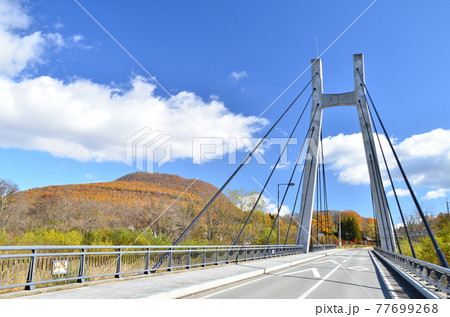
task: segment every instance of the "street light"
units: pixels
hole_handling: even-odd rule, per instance
[[[294,186],[295,186],[295,183],[284,183],[282,184],[278,184],[277,197],[278,210],[277,223],[277,245],[281,244],[280,243],[280,227],[279,214],[281,210],[279,195],[279,191],[280,185],[289,186],[287,187]]]
[[[343,246],[342,245],[341,238],[341,213],[339,210],[339,230],[338,228],[339,232],[338,235],[339,243],[339,247]]]

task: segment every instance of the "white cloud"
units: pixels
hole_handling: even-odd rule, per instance
[[[404,159],[426,158],[443,156],[450,160],[450,130],[445,130],[439,128],[423,134],[414,135],[406,139],[396,146],[397,154]]]
[[[0,0],[0,76],[13,77],[17,76],[27,69],[32,68],[38,64],[43,62],[43,57],[46,47],[53,46],[60,48],[65,46],[65,41],[62,35],[58,33],[52,33],[44,34],[38,31],[28,34],[25,33],[31,22],[31,18],[25,13],[21,5],[21,1]]]
[[[71,158],[81,161],[113,161],[126,162],[126,139],[145,127],[160,131],[171,136],[172,159],[192,157],[192,137],[223,137],[225,150],[229,139],[252,138],[254,133],[268,122],[264,119],[260,119],[253,125],[256,118],[230,112],[222,102],[214,98],[206,102],[191,92],[183,91],[171,98],[164,98],[155,94],[156,86],[141,77],[135,77],[130,80],[129,89],[118,90],[115,85],[101,85],[85,79],[79,78],[67,83],[55,78],[43,76],[33,78],[17,79],[18,75],[28,67],[32,67],[42,59],[46,48],[52,45],[60,47],[70,44],[77,44],[84,39],[82,35],[75,35],[65,40],[59,33],[43,34],[37,32],[27,35],[15,30],[26,30],[30,23],[30,17],[26,15],[18,2],[0,0],[0,83],[0,147],[45,151],[55,156]],[[237,150],[244,148],[244,144],[238,142]],[[193,117],[198,124],[191,120],[186,113]]]
[[[398,188],[397,187],[395,191],[398,197],[401,197],[410,195],[410,194],[409,190],[405,189]],[[387,196],[391,197],[395,195],[394,194],[393,190],[392,190],[387,193]]]
[[[48,33],[50,34],[45,34],[44,36],[48,43],[57,47],[57,48],[61,48],[66,46],[66,42],[63,36],[59,33]]]
[[[265,205],[264,211],[267,213],[274,214],[272,215],[277,214],[278,210],[278,206],[276,202],[273,202],[273,200],[263,195],[260,199],[259,204],[261,204]],[[242,201],[242,205],[238,205],[238,208],[242,208],[245,211],[251,211],[259,195],[259,193],[255,193],[255,194],[247,197],[243,197]],[[290,214],[290,210],[288,206],[284,205],[283,205],[280,210],[280,215],[283,216],[289,214]]]
[[[26,35],[19,33],[28,28],[31,19],[23,12],[19,1],[14,1],[0,0],[0,75],[4,75],[13,77],[16,76],[26,68],[32,66],[37,63],[41,62],[41,55],[43,52],[46,39],[39,31]]]
[[[278,207],[277,204],[272,203],[268,203],[266,207],[266,212],[271,214],[276,215],[278,211]],[[280,210],[280,216],[282,216],[290,214],[290,210],[288,206],[284,205],[283,205]]]
[[[394,146],[409,179],[414,186],[421,187],[426,187],[435,189],[450,188],[450,178],[446,177],[450,174],[450,130],[436,129],[429,132],[412,136],[400,142]],[[361,133],[349,135],[340,134],[336,136],[331,136],[324,139],[325,162],[330,164],[330,168],[335,172],[340,182],[356,185],[369,183],[368,173]],[[396,165],[385,137],[380,135],[380,138],[392,175],[395,179],[399,179],[399,172],[395,170]],[[383,173],[385,173],[384,163],[381,160],[380,165]],[[382,159],[381,153],[377,156]]]
[[[81,34],[74,35],[66,39],[59,33],[43,33],[40,31],[29,33],[26,32],[32,21],[31,17],[26,14],[25,10],[22,6],[22,1],[18,1],[0,0],[0,76],[11,77],[16,77],[25,71],[32,69],[41,63],[46,62],[44,58],[45,51],[49,48],[56,49],[66,48],[70,46],[82,49],[89,49],[94,46],[80,44],[84,38]],[[64,26],[58,22],[54,26],[57,30]]]
[[[26,79],[20,82],[14,82],[10,79],[0,78],[0,92],[3,97],[0,101],[0,147],[13,147],[50,152],[54,156],[71,158],[81,161],[125,161],[126,139],[144,127],[149,127],[172,136],[172,159],[192,157],[191,145],[193,137],[219,137],[224,139],[224,148],[227,149],[227,139],[251,138],[253,133],[266,123],[265,119],[259,120],[259,124],[251,125],[256,118],[231,113],[222,102],[215,100],[207,102],[190,92],[180,92],[172,99],[155,96],[155,86],[139,76],[131,80],[131,90],[119,91],[115,88],[80,79],[68,84],[53,78],[43,76],[32,79]],[[189,113],[198,123],[192,121],[185,112]],[[242,149],[245,145],[238,143],[238,149]]]
[[[85,44],[85,39],[84,35],[80,34],[75,34],[67,39],[66,41],[68,44],[67,46],[85,50],[91,49],[95,47],[94,45],[89,44]]]
[[[54,24],[54,28],[56,29],[60,29],[64,28],[64,25],[60,22],[58,22]]]
[[[75,34],[77,35],[73,35],[71,38],[72,42],[75,43],[76,43],[84,39],[84,36],[80,34]]]
[[[441,198],[446,197],[446,193],[450,191],[449,189],[441,189],[443,188],[436,190],[428,191],[424,197],[421,198],[428,200],[437,198]]]
[[[0,29],[5,30],[25,29],[29,26],[30,22],[30,18],[22,9],[20,1],[2,0],[0,2]]]
[[[436,129],[429,132],[411,136],[396,146],[398,154],[413,185],[417,186],[435,188],[435,189],[444,188],[450,188],[450,178],[447,176],[450,175],[450,130]]]
[[[285,162],[281,162],[277,165],[276,169],[285,170],[286,170],[291,166],[291,162],[289,161]],[[274,165],[272,165],[271,164],[270,169],[272,169],[276,166]]]
[[[336,136],[331,136],[323,139],[323,144],[325,160],[326,163],[330,164],[330,168],[338,175],[338,181],[352,185],[365,184],[369,184],[369,178],[361,133],[349,135],[340,134]]]
[[[243,71],[239,72],[233,71],[229,76],[231,79],[236,80],[236,81],[246,77],[248,77],[248,75],[246,71]]]

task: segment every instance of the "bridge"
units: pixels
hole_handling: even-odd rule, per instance
[[[363,54],[353,55],[354,91],[336,94],[323,94],[322,63],[320,59],[311,60],[311,79],[210,200],[171,246],[24,246],[0,247],[0,297],[55,298],[298,298],[448,298],[450,294],[450,270],[446,258],[437,242],[398,157],[365,82]],[[327,107],[356,106],[364,144],[364,149],[369,173],[372,203],[376,220],[377,246],[373,248],[358,248],[344,249],[319,243],[319,234],[314,235],[312,223],[315,203],[319,223],[319,212],[327,212],[326,189],[322,143],[322,114]],[[243,171],[247,163],[310,86],[311,92],[282,150],[233,244],[213,246],[196,246],[182,245],[184,238],[206,212],[211,212],[211,206],[237,174]],[[278,203],[278,209],[265,245],[247,245],[242,238],[246,228],[280,161],[309,104],[311,104],[311,115],[306,124],[307,132],[290,177],[285,184],[285,189]],[[386,159],[385,150],[392,153],[431,242],[440,265],[424,262],[417,258]],[[384,163],[409,245],[412,257],[404,255],[401,248],[384,186],[379,162]],[[288,192],[293,187],[298,188],[291,211],[289,228],[283,245],[278,228],[280,213]],[[289,231],[293,222],[298,223],[295,243],[287,244]],[[389,144],[389,149],[383,149],[377,126],[381,129]],[[298,167],[302,167],[300,181],[294,184],[294,177]],[[277,231],[277,244],[269,244],[271,236]],[[298,210],[298,218],[293,217]]]

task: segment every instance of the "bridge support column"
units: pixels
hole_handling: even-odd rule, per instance
[[[313,94],[312,98],[311,123],[310,131],[308,133],[308,146],[304,169],[304,178],[301,197],[300,213],[299,226],[297,234],[297,244],[303,245],[303,252],[307,253],[309,251],[309,247],[311,236],[311,229],[316,182],[318,163],[318,149],[320,134],[322,123],[322,110],[323,108],[321,102],[323,92],[322,89],[322,64],[320,59],[313,59],[311,66],[312,84]]]
[[[311,65],[313,96],[312,101],[311,128],[309,134],[307,155],[304,168],[304,180],[302,191],[299,220],[299,228],[297,234],[297,244],[304,245],[303,251],[308,253],[311,240],[311,228],[316,185],[316,179],[318,164],[318,148],[321,128],[322,126],[322,112],[324,108],[345,105],[353,105],[357,107],[358,115],[363,139],[364,147],[369,174],[372,199],[377,220],[382,248],[394,252],[396,251],[393,228],[390,218],[390,212],[385,194],[380,171],[373,134],[369,110],[364,94],[365,94],[364,87],[362,83],[364,79],[364,63],[362,54],[355,54],[353,57],[354,79],[355,87],[354,91],[340,94],[323,94],[322,68],[321,59],[313,59]]]

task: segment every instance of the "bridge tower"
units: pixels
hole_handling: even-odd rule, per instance
[[[348,105],[356,106],[357,110],[364,144],[364,148],[369,172],[371,194],[379,231],[382,248],[389,251],[396,252],[393,227],[390,221],[390,213],[383,185],[376,151],[368,105],[365,98],[364,79],[364,67],[363,54],[353,54],[354,86],[354,91],[337,94],[323,94],[322,64],[320,59],[313,59],[311,63],[312,85],[313,90],[310,134],[308,138],[308,147],[304,170],[304,180],[301,198],[299,226],[297,234],[297,244],[305,245],[304,252],[308,252],[311,236],[311,229],[318,163],[318,149],[320,134],[322,126],[322,117],[323,109],[330,107]]]

